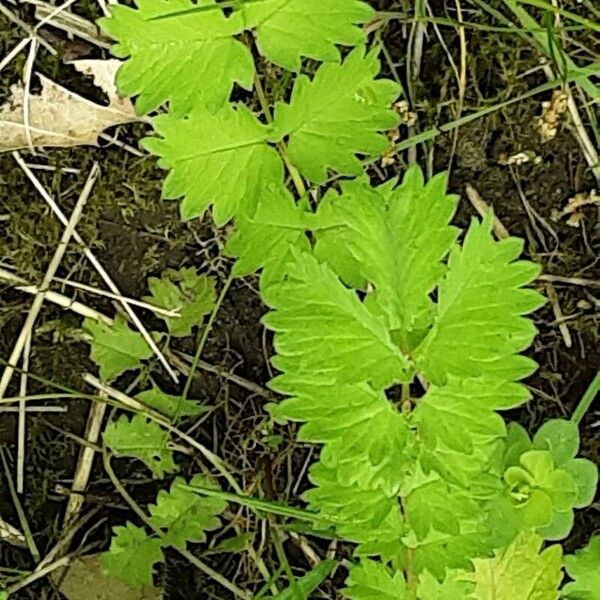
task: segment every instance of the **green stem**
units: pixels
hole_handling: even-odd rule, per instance
[[[297,192],[301,198],[306,194],[306,188],[303,180],[299,172],[292,164],[289,158],[286,145],[282,140],[276,144],[276,146],[282,158],[291,177]],[[266,119],[268,123],[273,123],[273,118],[271,112],[269,103],[264,92],[258,73],[255,77],[255,87],[258,99]]]
[[[181,409],[186,400],[192,384],[196,370],[197,370],[201,355],[203,351],[219,310],[230,287],[234,277],[233,272],[231,272],[226,280],[219,296],[212,311],[208,321],[204,329],[192,362],[186,382],[175,416],[174,423],[177,423]]]
[[[600,370],[599,370],[583,395],[570,420],[578,426],[591,405],[594,399],[600,390]]]

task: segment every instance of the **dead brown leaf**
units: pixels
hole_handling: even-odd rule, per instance
[[[100,563],[99,555],[91,555],[74,559],[64,573],[57,573],[52,577],[59,586],[60,592],[69,600],[162,600],[164,594],[156,588],[133,589],[119,580],[104,573]]]
[[[121,64],[119,60],[78,60],[69,64],[82,73],[93,77],[95,85],[105,92],[109,100],[108,106],[104,106],[86,99],[66,89],[43,75],[38,74],[42,87],[40,94],[30,94],[29,99],[29,130],[33,146],[70,147],[80,145],[96,145],[100,134],[108,127],[140,120],[135,113],[133,105],[128,98],[122,98],[118,95],[115,83],[116,72]],[[21,83],[11,87],[12,98],[0,108],[0,152],[28,148],[27,133],[23,106],[25,91]]]

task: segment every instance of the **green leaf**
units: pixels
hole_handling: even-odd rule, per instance
[[[99,23],[105,33],[119,42],[112,50],[114,55],[128,59],[118,73],[117,82],[121,93],[130,96],[139,95],[136,105],[138,113],[145,114],[157,108],[166,101],[170,101],[172,110],[179,114],[187,113],[193,106],[200,105],[214,111],[223,106],[228,100],[235,81],[248,90],[253,89],[254,65],[250,50],[233,36],[244,28],[243,16],[238,13],[227,19],[214,0],[201,0],[197,2],[190,0],[136,0],[137,10],[121,5],[111,5],[111,18],[100,19]],[[214,6],[214,10],[187,14],[173,15],[197,6]],[[171,18],[155,19],[172,14]]]
[[[100,377],[103,381],[109,381],[117,377],[127,370],[139,368],[141,360],[147,359],[152,356],[152,351],[140,333],[132,331],[128,326],[126,320],[118,314],[113,326],[88,318],[84,320],[83,329],[92,337],[91,346],[91,357],[99,367]]]
[[[294,393],[295,381],[309,384],[340,383],[371,381],[376,387],[383,386],[406,379],[410,370],[409,362],[392,342],[383,322],[368,311],[353,291],[346,289],[332,271],[307,254],[297,254],[288,267],[288,277],[286,281],[263,290],[263,300],[274,309],[264,319],[266,326],[276,332],[275,345],[278,354],[272,363],[284,373],[273,380],[270,386],[283,393]]]
[[[328,167],[341,174],[357,176],[363,173],[362,163],[356,155],[379,155],[390,147],[390,142],[384,132],[395,127],[399,121],[399,115],[389,106],[400,94],[399,85],[389,80],[375,80],[380,68],[377,49],[366,54],[362,46],[354,50],[341,64],[327,63],[320,66],[311,82],[306,74],[297,77],[289,104],[278,103],[275,108],[275,135],[277,140],[289,134],[288,152],[291,162],[311,181],[322,184],[327,180]]]
[[[102,566],[112,575],[120,579],[129,585],[136,588],[152,585],[152,573],[154,564],[161,561],[163,557],[161,550],[161,541],[157,538],[148,536],[145,530],[129,523],[125,526],[115,527],[109,550],[102,555]]]
[[[203,317],[211,312],[215,304],[215,284],[214,279],[197,273],[196,269],[190,267],[177,270],[169,269],[162,272],[161,278],[151,277],[147,281],[152,296],[146,296],[144,300],[159,307],[171,310],[179,310],[180,317],[168,317],[158,314],[166,323],[170,334],[176,337],[185,337],[191,335],[193,327],[199,325],[203,322]]]
[[[561,591],[562,597],[571,600],[598,600],[600,588],[600,536],[593,536],[585,548],[576,551],[574,555],[568,555],[564,557],[565,568],[568,574],[573,580],[565,585]]]
[[[116,421],[109,423],[103,434],[106,445],[118,456],[127,456],[134,457],[144,462],[156,477],[161,478],[167,473],[175,470],[176,466],[173,460],[172,452],[167,446],[169,439],[169,433],[162,429],[159,425],[142,414],[138,413],[129,420],[124,414]]]
[[[561,466],[575,457],[579,448],[579,431],[577,425],[571,421],[560,419],[551,419],[543,424],[535,434],[533,440],[534,448],[542,450],[548,450],[552,455],[556,464]]]
[[[373,298],[384,310],[391,329],[401,330],[404,338],[414,329],[428,326],[434,306],[429,296],[446,270],[441,262],[455,241],[457,229],[448,225],[456,206],[456,196],[446,196],[446,175],[435,176],[425,186],[421,169],[415,165],[408,170],[401,185],[394,189],[386,188],[377,190],[369,186],[367,181],[342,184],[343,194],[319,207],[319,218],[340,224],[317,234],[316,254],[323,253],[323,239],[333,239],[330,250],[326,248],[326,256],[349,256],[344,259],[357,266],[352,268],[361,278],[374,286]]]
[[[309,503],[310,509],[322,513],[326,525],[335,521],[338,537],[368,546],[369,550],[367,554],[383,554],[387,556],[386,552],[390,552],[396,557],[402,548],[401,538],[404,531],[396,494],[388,494],[380,487],[370,484],[363,484],[357,480],[351,483],[343,481],[338,476],[337,469],[318,461],[310,470],[309,479],[315,487],[307,491],[302,497]]]
[[[300,429],[298,439],[302,441],[326,444],[321,456],[321,461],[330,467],[336,466],[339,479],[347,484],[356,483],[361,486],[381,487],[389,496],[397,493],[408,463],[410,450],[410,433],[406,420],[387,399],[384,393],[375,391],[367,385],[326,386],[322,385],[296,387],[297,396],[269,406],[272,415],[279,419],[305,422]]]
[[[181,396],[176,396],[167,394],[154,385],[151,389],[146,390],[137,394],[136,399],[146,406],[155,410],[165,416],[173,420],[179,417],[192,416],[197,416],[204,413],[207,409],[199,404],[198,401],[187,399],[183,400]]]
[[[305,600],[309,598],[311,593],[329,576],[333,569],[338,563],[333,560],[324,560],[295,582],[297,585],[288,587],[275,596],[269,597],[273,600],[299,600],[298,591]]]
[[[249,217],[242,216],[236,219],[236,230],[225,245],[225,254],[238,258],[234,268],[234,275],[239,276],[248,275],[262,268],[264,273],[261,279],[263,286],[282,280],[286,263],[292,258],[291,249],[295,248],[300,251],[310,251],[309,241],[305,233],[307,228],[305,215],[306,209],[303,203],[296,204],[293,197],[284,186],[267,188],[262,192],[257,210],[253,216]]]
[[[560,546],[554,545],[540,552],[542,544],[541,538],[535,534],[526,533],[519,535],[509,547],[497,553],[494,558],[479,558],[473,560],[475,571],[475,589],[473,597],[476,600],[556,600],[558,596],[558,588],[563,577],[562,570],[562,552]]]
[[[359,25],[370,20],[375,14],[372,8],[365,3],[357,0],[264,0],[245,4],[241,11],[245,19],[247,28],[255,28],[259,51],[271,61],[292,71],[299,71],[301,67],[301,57],[304,56],[323,61],[339,61],[340,54],[337,45],[355,46],[364,42],[366,38]]]
[[[574,506],[576,508],[583,508],[590,505],[593,501],[596,494],[598,483],[598,468],[596,464],[586,459],[572,459],[561,467],[570,474],[577,487],[577,495]]]
[[[426,394],[419,402],[414,412],[414,416],[421,439],[427,451],[422,462],[427,468],[433,468],[445,478],[466,486],[472,477],[486,469],[506,432],[503,420],[494,410],[504,405],[504,398],[512,404],[520,389],[513,392],[512,386],[482,379],[461,379],[449,377],[445,386],[439,387],[432,384]]]
[[[188,486],[200,486],[218,489],[215,483],[203,476],[197,475],[188,484],[183,478],[177,477],[172,484],[169,493],[162,489],[158,494],[156,504],[149,506],[150,520],[155,526],[164,530],[165,534],[161,541],[164,546],[173,546],[180,549],[185,549],[187,542],[199,543],[206,540],[205,532],[215,530],[221,526],[221,522],[218,516],[225,510],[227,503],[222,499],[215,497],[201,496],[190,490]]]
[[[371,560],[363,560],[351,567],[349,576],[346,582],[345,595],[352,600],[404,600],[409,598],[404,577],[401,571],[392,572],[384,564]]]
[[[417,593],[418,600],[465,600],[471,597],[473,584],[470,580],[470,574],[463,571],[454,570],[450,570],[441,582],[426,570],[419,577],[419,583]]]
[[[248,108],[241,104],[227,106],[213,115],[204,107],[197,105],[183,118],[170,114],[157,116],[152,123],[159,136],[143,139],[144,147],[160,158],[159,164],[170,171],[163,188],[163,196],[168,199],[183,198],[181,209],[182,218],[186,220],[202,215],[209,206],[213,205],[213,219],[217,225],[222,226],[235,215],[251,215],[255,210],[262,190],[270,185],[283,185],[283,166],[277,151],[266,143],[270,129],[262,124]]]
[[[414,354],[418,366],[433,383],[443,386],[449,375],[465,378],[477,377],[508,382],[520,379],[531,373],[535,365],[532,360],[517,354],[530,345],[536,331],[532,322],[522,316],[540,307],[544,301],[541,295],[532,289],[522,289],[525,285],[533,281],[539,272],[539,266],[527,261],[516,261],[522,250],[523,240],[510,238],[495,242],[491,236],[492,216],[490,213],[482,222],[472,221],[461,248],[456,245],[450,254],[447,273],[439,287],[434,326]],[[511,387],[515,392],[514,403],[523,402],[523,394],[516,385]],[[510,398],[505,398],[505,408],[511,408]]]

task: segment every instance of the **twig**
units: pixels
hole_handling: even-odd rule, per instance
[[[33,142],[33,138],[31,133],[30,114],[30,93],[31,81],[35,59],[37,52],[37,42],[36,38],[31,38],[30,43],[29,51],[25,66],[24,79],[23,112],[23,123],[27,145],[31,153],[34,155],[36,154]]]
[[[51,291],[45,291],[45,300],[72,311],[86,318],[90,318],[104,323],[110,326],[114,321],[109,317],[83,304],[57,292]],[[41,292],[40,288],[34,285],[30,284],[23,278],[1,268],[0,269],[0,278],[10,283],[15,284],[15,289],[29,294],[36,295]]]
[[[73,236],[75,240],[81,247],[84,254],[94,267],[113,293],[119,296],[119,300],[127,314],[143,336],[146,342],[156,355],[161,363],[174,381],[178,381],[177,373],[173,370],[156,344],[134,311],[120,293],[119,289],[85,243],[77,231],[73,231]],[[67,220],[64,214],[53,198],[48,194],[32,171],[27,166],[18,152],[13,152],[13,157],[25,173],[60,221],[66,225]]]
[[[567,348],[572,348],[572,339],[561,309],[556,291],[552,283],[548,282],[545,286],[547,294],[551,304],[555,319]]]
[[[169,424],[168,419],[164,416],[124,393],[108,385],[103,383],[96,377],[89,373],[84,375],[83,380],[90,385],[98,390],[102,395],[110,397],[124,407],[133,411],[142,413],[165,426]]]
[[[42,569],[33,571],[32,573],[17,583],[7,588],[7,593],[12,595],[19,590],[30,585],[33,582],[45,577],[54,570],[67,566],[71,559],[70,557],[64,557],[54,562],[48,564]]]
[[[576,277],[569,277],[554,275],[547,274],[543,274],[538,277],[538,280],[554,283],[574,285],[589,287],[600,287],[600,280],[595,280]]]
[[[22,370],[20,380],[20,399],[18,409],[18,417],[17,470],[17,493],[22,494],[24,490],[24,471],[25,455],[26,433],[26,412],[27,410],[25,398],[27,395],[27,382],[29,366],[29,361],[31,349],[31,330],[26,337],[22,363]]]
[[[466,185],[466,193],[467,197],[475,209],[481,217],[485,217],[492,209],[483,199],[477,190],[468,182]],[[510,235],[508,231],[499,219],[494,214],[493,223],[493,228],[494,232],[499,239],[504,239],[509,237]]]
[[[40,286],[41,290],[36,294],[24,325],[14,347],[9,359],[9,364],[5,369],[0,380],[0,399],[3,398],[14,372],[14,368],[21,356],[27,338],[31,333],[40,311],[45,297],[45,291],[49,286],[61,262],[70,240],[74,233],[76,224],[79,219],[99,173],[98,165],[94,163],[71,216],[67,222],[65,229]]]
[[[93,445],[97,443],[99,439],[103,420],[107,404],[100,399],[92,404],[89,414],[84,436],[89,445],[84,446],[81,450],[75,473],[63,523],[66,528],[77,519],[83,505],[84,497],[82,494],[86,489],[92,469],[95,452]],[[99,393],[100,398],[107,397],[103,391]]]
[[[12,498],[15,509],[16,510],[26,543],[32,556],[37,563],[40,559],[40,555],[31,531],[24,511],[13,482],[3,446],[0,445],[0,458],[2,462],[10,494]]]
[[[54,280],[68,286],[85,291],[97,295],[119,301],[123,298],[128,304],[149,310],[157,315],[176,318],[181,316],[180,310],[167,309],[142,301],[125,296],[119,295],[99,289],[89,285],[62,278],[55,277]]]

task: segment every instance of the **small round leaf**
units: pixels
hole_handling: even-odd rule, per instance
[[[557,465],[561,466],[576,456],[579,448],[579,433],[577,425],[570,421],[559,419],[552,419],[543,424],[533,438],[534,446],[537,449],[550,451]]]

